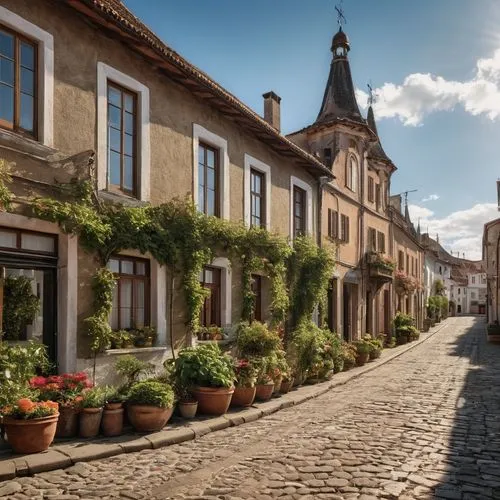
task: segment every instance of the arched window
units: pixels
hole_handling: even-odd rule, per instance
[[[355,157],[351,155],[348,159],[346,169],[346,181],[345,179],[346,187],[356,193],[357,178],[357,174],[358,166],[357,161]]]

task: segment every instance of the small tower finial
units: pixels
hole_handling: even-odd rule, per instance
[[[369,83],[367,83],[368,91],[368,106],[371,106],[376,102],[377,96],[374,90],[372,84],[372,82],[371,79]]]
[[[335,9],[337,13],[337,22],[339,26],[339,31],[342,31],[342,26],[347,23],[346,17],[345,17],[343,9],[343,0],[339,0],[341,1],[335,6]]]

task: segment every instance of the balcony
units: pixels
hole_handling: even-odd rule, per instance
[[[393,276],[395,265],[393,261],[389,258],[379,253],[373,252],[367,252],[366,257],[369,269],[369,277],[374,280],[382,284],[389,282],[393,280]]]

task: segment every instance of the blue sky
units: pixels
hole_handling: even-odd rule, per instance
[[[414,218],[421,217],[424,228],[429,227],[431,234],[438,233],[448,249],[467,253],[468,257],[480,257],[479,239],[482,224],[495,216],[496,180],[500,170],[497,161],[497,146],[500,140],[500,52],[494,57],[500,46],[500,2],[493,0],[421,0],[417,2],[394,0],[345,0],[343,6],[347,20],[345,28],[351,43],[350,60],[355,86],[366,92],[366,83],[371,80],[379,95],[376,111],[379,131],[384,148],[399,168],[392,181],[392,193],[419,189],[409,197]],[[262,113],[262,93],[272,89],[282,97],[282,129],[286,134],[311,123],[318,113],[329,69],[331,37],[337,29],[333,0],[254,0],[250,2],[227,0],[125,0],[125,4],[170,46],[221,84],[257,112]],[[365,97],[361,94],[359,104],[365,106]]]

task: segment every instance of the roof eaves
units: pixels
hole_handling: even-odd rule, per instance
[[[158,38],[154,33],[128,10],[124,5],[113,0],[64,0],[70,5],[85,14],[78,8],[78,4],[82,4],[94,11],[97,10],[107,17],[112,19],[119,28],[130,32],[144,41],[151,48],[183,72],[188,74],[213,93],[224,100],[227,104],[247,118],[251,120],[273,139],[277,140],[294,154],[317,170],[316,175],[335,178],[332,172],[317,159],[309,153],[305,151],[275,129],[256,113],[213,80],[205,73],[190,63]]]

